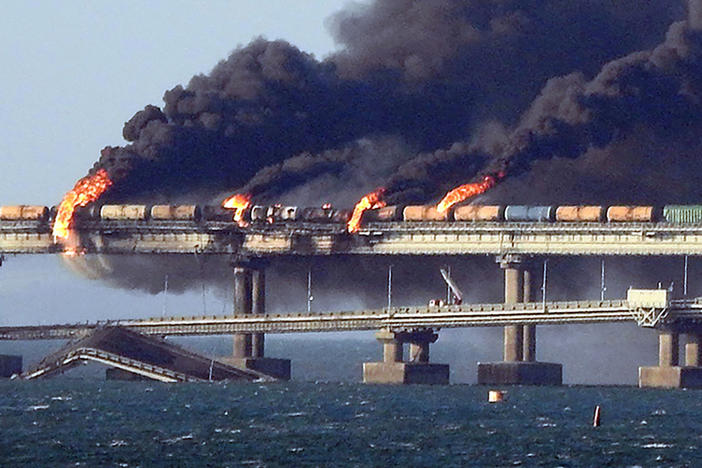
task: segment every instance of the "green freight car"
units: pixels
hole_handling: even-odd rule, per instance
[[[702,224],[702,205],[666,205],[663,209],[663,217],[666,222],[678,224]]]

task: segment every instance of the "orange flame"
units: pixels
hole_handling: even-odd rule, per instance
[[[252,196],[249,194],[236,194],[230,197],[229,197],[222,202],[222,207],[235,210],[233,218],[241,227],[245,227],[247,224],[243,218],[245,210],[250,206]]]
[[[364,212],[369,209],[383,208],[387,204],[381,198],[385,192],[385,188],[380,188],[364,196],[355,206],[351,217],[347,224],[347,229],[349,233],[355,233],[360,229],[361,219]]]
[[[74,214],[76,207],[83,207],[96,200],[113,184],[106,170],[100,168],[95,174],[82,178],[75,184],[74,188],[65,195],[59,206],[53,228],[53,235],[55,239],[67,240],[69,236]]]
[[[444,213],[449,210],[452,206],[465,200],[485,192],[496,185],[499,179],[501,179],[505,175],[501,172],[495,176],[486,174],[481,182],[465,184],[453,189],[447,193],[437,206],[437,211]]]

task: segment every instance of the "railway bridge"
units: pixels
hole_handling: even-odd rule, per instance
[[[234,351],[229,363],[239,367],[284,378],[289,375],[289,361],[264,357],[264,334],[303,330],[294,327],[292,318],[275,318],[265,314],[265,263],[258,260],[276,257],[403,255],[493,255],[505,274],[505,302],[502,309],[493,304],[481,320],[475,314],[478,310],[449,307],[435,311],[419,309],[368,311],[324,318],[298,317],[298,323],[313,329],[312,323],[328,324],[329,329],[376,329],[384,350],[384,362],[365,365],[365,381],[384,382],[443,382],[448,380],[448,367],[428,363],[428,347],[437,337],[435,330],[452,326],[504,325],[504,352],[502,361],[479,365],[479,383],[527,383],[556,384],[562,382],[561,364],[536,362],[536,324],[559,321],[557,312],[565,307],[554,302],[539,312],[535,304],[534,257],[563,256],[694,256],[702,254],[702,225],[681,225],[666,223],[612,223],[396,222],[368,223],[359,233],[348,235],[343,225],[304,223],[254,225],[244,228],[225,222],[161,222],[89,221],[77,225],[75,233],[85,254],[146,255],[170,254],[227,255],[233,262],[235,316],[196,320],[190,323],[174,319],[155,325],[159,321],[116,322],[112,324],[147,333],[157,329],[162,334],[227,333],[234,333]],[[641,385],[686,386],[702,385],[693,351],[700,348],[696,318],[690,316],[673,326],[659,317],[655,325],[661,327],[661,365],[641,373]],[[49,226],[35,221],[0,221],[0,255],[61,253],[64,248],[53,240]],[[584,319],[570,313],[563,323],[636,320],[629,304],[600,303],[580,304]],[[678,366],[677,348],[680,332],[688,335],[689,358],[684,366]],[[696,314],[696,302],[686,302],[677,316],[679,320],[685,313]],[[55,327],[53,332],[32,328],[32,333],[65,335],[67,328]],[[410,343],[409,363],[402,358],[403,343]],[[531,316],[514,314],[519,310],[525,311],[533,307]],[[655,312],[639,312],[649,319],[657,316]],[[402,327],[392,320],[408,320]],[[445,314],[443,323],[437,314]]]

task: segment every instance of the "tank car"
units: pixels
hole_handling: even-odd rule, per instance
[[[315,222],[320,223],[331,222],[333,214],[333,209],[330,207],[322,207],[318,208],[314,207],[310,207],[302,210],[302,219],[307,222]]]
[[[226,209],[219,205],[206,205],[201,207],[202,215],[202,219],[206,221],[227,222],[232,222],[234,215],[234,211],[230,209]]]
[[[256,205],[251,208],[250,213],[250,221],[256,223],[265,222],[267,218],[268,214],[268,206],[264,205]],[[230,213],[234,213],[231,210]]]
[[[563,222],[600,222],[604,220],[606,209],[602,206],[557,206],[555,216],[556,221]]]
[[[100,210],[100,218],[103,220],[144,221],[148,219],[149,211],[148,206],[144,205],[137,205],[121,204],[119,205],[103,205]]]
[[[453,217],[455,221],[472,221],[476,222],[485,221],[503,221],[504,217],[505,207],[497,205],[465,205],[454,208]]]
[[[657,218],[656,208],[652,206],[610,206],[607,210],[607,220],[610,222],[654,222]]]
[[[22,220],[45,221],[49,219],[49,210],[46,206],[28,205],[15,205],[13,206],[0,206],[0,220]]]
[[[505,209],[504,217],[507,222],[552,222],[555,218],[555,212],[556,210],[554,206],[534,206],[512,205],[508,205]]]
[[[391,205],[384,207],[365,211],[362,218],[362,222],[386,222],[402,220],[403,214],[403,207],[399,205]]]
[[[409,205],[404,208],[403,213],[403,220],[412,222],[417,221],[447,221],[449,218],[449,211],[442,213],[439,212],[434,205]]]
[[[86,221],[91,221],[98,220],[101,218],[100,214],[102,205],[98,204],[93,204],[83,207],[76,207],[74,214],[74,218],[79,220]]]
[[[296,221],[298,218],[299,207],[295,206],[281,206],[279,212],[279,218],[284,222]]]
[[[267,212],[266,220],[270,223],[277,223],[281,222],[294,221],[297,219],[298,211],[298,207],[294,206],[284,206],[277,204],[268,207]]]
[[[196,222],[200,220],[202,215],[200,207],[197,205],[154,205],[150,211],[151,220],[180,221],[192,221]]]
[[[350,219],[352,215],[352,210],[345,209],[341,209],[337,210],[335,209],[332,214],[331,221],[334,223],[338,223],[343,224],[347,223]]]

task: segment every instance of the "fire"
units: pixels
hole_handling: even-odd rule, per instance
[[[380,188],[364,196],[355,206],[351,217],[347,224],[347,229],[349,233],[356,233],[360,228],[361,219],[364,212],[369,209],[383,208],[387,204],[381,199],[385,192],[385,188]]]
[[[77,207],[83,207],[96,200],[113,184],[106,170],[100,168],[95,174],[82,178],[75,184],[74,188],[65,195],[59,206],[53,229],[53,235],[55,239],[68,240],[74,212]]]
[[[504,172],[500,172],[495,175],[484,175],[482,182],[471,183],[462,185],[448,192],[437,206],[437,210],[441,213],[444,213],[456,204],[461,202],[467,199],[483,193],[496,185],[499,180],[504,177]]]
[[[248,224],[243,220],[244,213],[251,203],[252,196],[249,194],[236,194],[222,201],[222,207],[235,210],[233,218],[241,227],[244,227]]]

